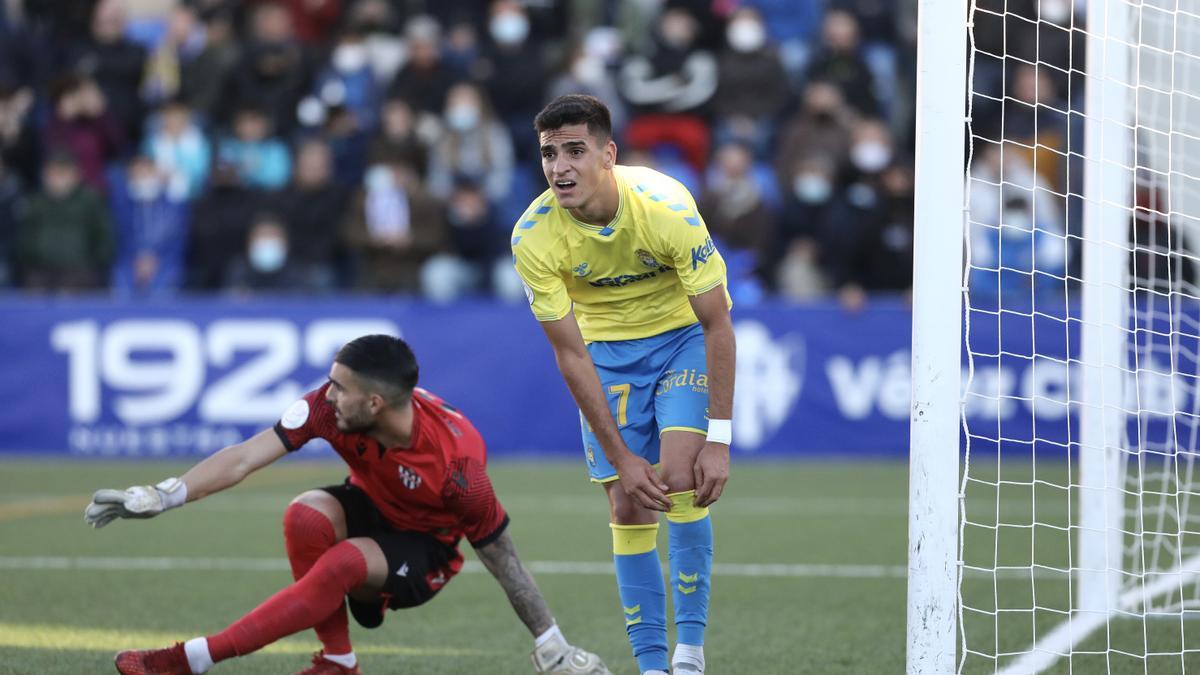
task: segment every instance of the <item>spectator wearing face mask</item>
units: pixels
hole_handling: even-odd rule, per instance
[[[285,223],[273,213],[261,213],[253,220],[247,236],[245,252],[228,265],[223,288],[239,293],[269,292],[274,293],[310,293],[319,290],[295,263],[290,254],[290,240]]]
[[[780,184],[781,191],[786,194],[792,191],[797,176],[796,171],[802,160],[811,157],[819,157],[832,162],[836,174],[848,160],[851,144],[851,130],[855,123],[855,115],[845,104],[840,90],[831,83],[817,80],[808,83],[804,89],[801,110],[781,128],[775,155],[775,168]]]
[[[822,264],[843,305],[850,310],[859,310],[866,302],[864,274],[860,268],[864,251],[881,219],[887,218],[892,205],[885,189],[884,172],[892,162],[892,150],[886,128],[880,121],[868,120],[859,123],[855,130],[855,145],[851,152],[851,166],[846,172],[848,181],[822,212],[818,228]]]
[[[347,29],[341,33],[331,53],[329,61],[316,76],[312,94],[301,103],[300,114],[302,123],[317,120],[305,120],[305,106],[339,107],[345,110],[354,129],[366,133],[372,132],[377,127],[380,93],[370,61],[370,54],[363,35],[353,29]],[[323,121],[324,116],[314,111],[310,114],[317,115]]]
[[[364,291],[417,293],[420,289],[422,266],[435,254],[447,250],[448,235],[442,204],[423,190],[414,170],[399,158],[388,158],[375,164],[366,172],[363,188],[352,198],[349,210],[341,225],[341,239],[351,256],[354,270],[354,288]]]
[[[669,143],[679,147],[696,170],[702,170],[707,161],[710,141],[710,131],[704,117],[718,85],[717,61],[711,52],[700,47],[698,43],[701,26],[694,16],[680,8],[667,8],[659,17],[654,34],[654,44],[648,52],[627,57],[621,69],[618,82],[621,93],[635,110],[627,132],[628,141],[634,147],[649,148],[661,143]]]
[[[67,291],[105,288],[113,252],[113,230],[109,212],[98,193],[83,183],[74,158],[64,153],[51,154],[43,169],[43,191],[29,199],[26,209],[20,218],[17,236],[17,252],[24,288],[47,291]]]
[[[879,175],[879,197],[872,208],[864,213],[862,230],[857,242],[850,250],[849,276],[839,293],[844,303],[859,307],[864,299],[877,292],[907,292],[911,290],[912,280],[914,211],[913,177],[909,162],[898,162],[890,165]]]
[[[515,161],[512,141],[505,128],[494,116],[484,91],[476,85],[464,82],[456,85],[449,91],[444,117],[446,130],[432,154],[428,178],[429,192],[444,200],[451,194],[456,175],[480,182],[492,204],[500,203],[508,196],[512,186]]]
[[[827,286],[823,264],[823,229],[828,221],[827,213],[835,197],[837,162],[832,157],[813,154],[798,158],[795,167],[788,169],[793,181],[784,197],[777,234],[768,259],[768,267],[781,292],[793,299],[811,298]]]
[[[757,11],[748,7],[734,11],[726,28],[726,47],[721,51],[718,61],[718,89],[713,101],[716,143],[737,139],[751,144],[757,157],[765,155],[769,144],[773,138],[778,116],[788,101],[788,88],[780,85],[786,81],[786,75],[774,45],[767,42],[767,32]]]
[[[211,150],[208,140],[194,121],[190,109],[180,100],[172,100],[161,106],[158,116],[150,125],[150,130],[145,136],[142,152],[151,158],[166,182],[166,191],[178,200],[192,200],[199,196],[207,180],[211,158]]]
[[[217,161],[235,167],[241,178],[248,187],[265,190],[277,190],[288,182],[290,170],[290,153],[286,144],[272,135],[271,119],[266,112],[252,104],[243,104],[234,115],[232,134],[221,137],[216,146]]]
[[[768,33],[768,39],[778,45],[782,64],[788,74],[788,82],[799,83],[811,54],[811,46],[817,42],[826,4],[825,0],[814,0],[803,2],[792,0],[742,0],[741,6],[757,10]]]
[[[545,84],[548,76],[541,43],[530,34],[530,20],[523,5],[515,0],[499,0],[491,5],[488,26],[488,36],[481,59],[472,66],[472,72],[484,84],[497,118],[507,129],[523,161],[531,159],[537,146],[537,136],[529,122],[541,108],[545,93]]]
[[[894,152],[892,136],[887,126],[879,119],[866,118],[856,121],[851,131],[851,145],[849,151],[848,177],[850,181],[878,174],[891,163]]]
[[[368,61],[377,84],[382,89],[386,88],[404,62],[407,55],[407,48],[400,32],[395,11],[387,0],[360,0],[351,6],[348,18],[348,26],[361,35],[368,54]]]
[[[160,172],[150,156],[136,155],[119,175],[109,196],[117,231],[116,259],[112,271],[112,289],[118,293],[130,295],[152,295],[174,291],[182,285],[184,277],[184,246],[188,237],[188,206],[182,199],[171,195],[169,176]]]

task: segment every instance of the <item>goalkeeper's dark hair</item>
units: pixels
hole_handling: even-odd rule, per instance
[[[534,128],[539,133],[575,124],[586,124],[590,134],[606,142],[612,137],[612,125],[610,111],[604,103],[594,96],[578,94],[570,94],[556,97],[535,117]]]
[[[368,389],[380,394],[392,405],[404,404],[408,401],[418,381],[419,369],[415,356],[407,343],[398,338],[381,334],[360,336],[345,344],[336,354],[334,361],[352,370]]]

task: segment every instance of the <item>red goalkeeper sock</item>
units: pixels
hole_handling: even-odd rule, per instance
[[[284,515],[284,533],[286,550],[293,574],[293,578],[297,581],[304,577],[320,557],[337,543],[336,535],[333,525],[325,514],[303,503],[295,502],[288,506]],[[348,625],[348,615],[343,602],[333,613],[316,625],[314,629],[327,654],[339,655],[351,653],[352,649]]]
[[[344,595],[367,579],[367,563],[362,553],[353,543],[342,541],[322,555],[308,572],[299,580],[278,592],[249,613],[219,633],[206,638],[210,653],[214,662],[250,653],[293,633],[315,626],[344,604]]]

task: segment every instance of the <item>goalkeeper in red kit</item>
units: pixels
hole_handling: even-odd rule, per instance
[[[313,627],[323,647],[303,674],[361,673],[350,641],[347,609],[364,628],[378,627],[388,609],[412,608],[428,601],[463,568],[458,543],[465,536],[481,561],[505,590],[513,609],[535,637],[532,658],[535,673],[609,674],[599,657],[567,643],[528,570],[522,565],[506,528],[510,520],[494,493],[487,472],[485,443],[467,418],[440,398],[417,387],[418,367],[412,351],[402,339],[373,334],[350,341],[336,355],[326,384],[292,404],[274,427],[204,459],[180,477],[167,479],[155,485],[96,491],[84,519],[97,529],[117,518],[147,518],[228,488],[314,438],[325,438],[349,467],[345,483],[301,493],[284,511],[284,538],[294,582],[218,633],[157,650],[120,652],[116,657],[116,670],[126,675],[187,675],[207,672],[217,662],[248,654],[288,635]]]

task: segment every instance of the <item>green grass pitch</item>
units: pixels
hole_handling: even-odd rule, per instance
[[[96,532],[84,525],[81,511],[93,489],[151,482],[181,472],[187,465],[151,462],[4,461],[0,471],[0,672],[36,675],[113,672],[110,659],[119,649],[156,647],[219,630],[289,581],[279,523],[290,497],[310,487],[338,481],[343,474],[336,462],[308,463],[284,459],[231,490],[148,521],[120,521]],[[849,464],[805,463],[735,465],[734,477],[714,513],[717,564],[730,565],[737,574],[716,574],[706,652],[710,673],[895,673],[903,671],[907,466],[892,462]],[[582,467],[574,464],[495,462],[490,469],[500,497],[512,516],[512,532],[524,561],[539,564],[534,573],[568,639],[600,654],[617,675],[634,673],[613,578],[595,565],[552,565],[548,563],[609,563],[612,555],[606,504],[600,489],[587,483]],[[427,606],[390,613],[383,627],[369,632],[352,623],[352,637],[366,673],[529,674],[530,638],[490,576],[479,571],[461,574]],[[211,673],[277,674],[301,669],[319,646],[310,630],[253,655],[218,665]],[[665,551],[665,526],[661,529],[660,551]]]
[[[111,657],[119,649],[156,647],[219,630],[289,581],[279,522],[288,500],[305,489],[341,480],[340,463],[287,460],[264,470],[230,491],[148,521],[119,521],[97,532],[82,523],[82,509],[94,489],[157,481],[186,469],[185,464],[154,462],[0,461],[0,674],[43,675],[112,672]],[[717,565],[706,651],[710,674],[899,673],[904,671],[907,466],[899,461],[851,463],[741,463],[714,514]],[[1066,575],[1052,571],[1066,565],[1076,542],[1064,527],[1075,493],[1055,486],[1069,483],[1065,465],[1038,465],[1036,488],[1027,462],[1013,461],[1001,467],[974,466],[967,492],[966,564],[1012,568],[997,575],[968,572],[962,587],[965,627],[972,650],[987,654],[1019,652],[1055,627],[1071,603]],[[490,469],[500,497],[512,516],[512,533],[569,639],[600,654],[618,675],[635,674],[608,562],[612,561],[605,500],[574,463],[495,462]],[[528,674],[531,641],[495,582],[475,564],[425,607],[390,613],[382,628],[370,632],[352,624],[352,636],[366,674]],[[1048,673],[1180,673],[1200,670],[1200,621],[1170,618],[1116,620],[1081,646],[1082,653],[1054,665]],[[279,674],[299,670],[319,646],[309,631],[244,658],[218,665],[212,673]],[[966,673],[995,673],[994,659],[970,653],[962,663]],[[660,532],[660,551],[665,550],[665,526]]]

